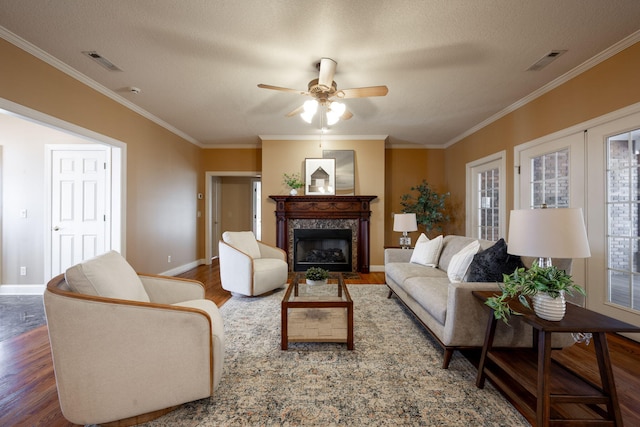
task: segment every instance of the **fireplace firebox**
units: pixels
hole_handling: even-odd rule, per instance
[[[337,196],[331,195],[325,196],[313,195],[296,196],[272,195],[268,197],[276,202],[275,212],[276,220],[276,245],[286,252],[290,271],[294,270],[295,261],[293,257],[294,246],[294,231],[300,229],[321,229],[328,230],[345,229],[351,232],[351,251],[347,248],[342,250],[351,254],[351,271],[369,273],[369,242],[370,226],[369,222],[371,216],[370,203],[376,196],[357,195],[353,196]]]
[[[332,271],[352,271],[352,233],[350,229],[295,229],[293,232],[293,249],[294,271],[305,271],[310,267],[320,267]]]

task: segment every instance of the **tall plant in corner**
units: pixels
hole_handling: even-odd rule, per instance
[[[450,192],[440,194],[433,190],[424,178],[421,184],[411,187],[410,190],[417,193],[416,195],[412,194],[402,194],[401,199],[402,213],[415,213],[418,225],[424,227],[427,234],[433,230],[442,230],[441,224],[449,220],[449,216],[445,212],[445,201],[450,196]]]

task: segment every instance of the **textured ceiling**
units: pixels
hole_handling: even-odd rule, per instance
[[[345,100],[354,117],[331,127],[326,135],[388,135],[391,145],[416,144],[432,147],[449,145],[466,132],[556,79],[589,63],[593,58],[628,37],[637,39],[640,26],[640,1],[636,0],[354,0],[350,1],[262,0],[217,1],[131,0],[0,0],[0,35],[22,46],[32,45],[74,70],[83,79],[89,78],[107,92],[201,146],[256,145],[260,135],[320,135],[319,122],[308,125],[298,117],[288,118],[284,115],[302,104],[308,97],[256,88],[259,83],[305,90],[309,81],[317,77],[316,63],[322,57],[329,57],[338,62],[335,80],[340,88],[387,85],[390,93],[385,97]],[[541,71],[526,71],[528,67],[555,48],[569,51]],[[119,72],[107,71],[80,52],[95,50],[123,70]],[[136,96],[127,89],[133,86],[142,89]]]

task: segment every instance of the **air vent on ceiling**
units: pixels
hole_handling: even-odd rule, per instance
[[[102,66],[107,69],[111,71],[122,71],[121,69],[95,51],[82,51],[82,53],[89,57]]]
[[[537,71],[541,70],[567,51],[568,50],[552,50],[528,68],[527,71]]]

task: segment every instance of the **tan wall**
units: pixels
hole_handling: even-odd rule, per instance
[[[262,150],[258,148],[256,149],[249,148],[247,149],[203,149],[201,152],[201,163],[203,171],[242,171],[259,172],[262,168]]]
[[[393,214],[401,212],[402,208],[400,201],[403,194],[412,193],[410,188],[419,184],[425,179],[439,194],[445,192],[444,179],[444,150],[434,149],[386,149],[385,154],[386,180],[385,185],[386,202],[385,207],[385,216],[388,224],[385,228],[385,246],[398,246],[400,233],[393,231]],[[410,233],[414,243],[421,232]]]
[[[372,213],[370,222],[371,236],[370,244],[371,252],[370,265],[383,265],[383,255],[385,220],[384,215],[385,193],[384,140],[360,140],[324,141],[321,148],[318,141],[265,140],[262,144],[263,164],[262,177],[263,199],[263,239],[266,243],[275,244],[275,202],[269,199],[269,195],[278,195],[287,194],[289,190],[283,183],[283,173],[291,173],[298,172],[303,176],[305,158],[322,158],[322,149],[329,150],[355,150],[355,193],[359,195],[374,195],[378,197],[370,204]]]
[[[200,173],[200,159],[201,149],[38,59],[0,38],[0,97],[65,121],[126,143],[127,149],[126,247],[128,259],[137,270],[149,272],[162,272],[193,261],[198,257],[198,242],[202,237],[202,220],[197,220],[197,192],[203,191],[203,179]],[[172,263],[167,262],[167,255],[172,255]]]
[[[252,216],[253,211],[252,207],[253,203],[252,178],[248,177],[221,177],[221,205],[220,226],[222,231],[243,231],[252,230],[253,219]]]
[[[451,191],[454,217],[451,233],[465,234],[465,169],[467,163],[502,150],[507,150],[507,211],[513,209],[514,203],[513,199],[514,171],[513,147],[518,145],[586,121],[635,103],[640,102],[640,85],[637,80],[640,70],[640,44],[635,44],[609,59],[500,119],[448,148],[445,154],[445,184],[447,191]]]

